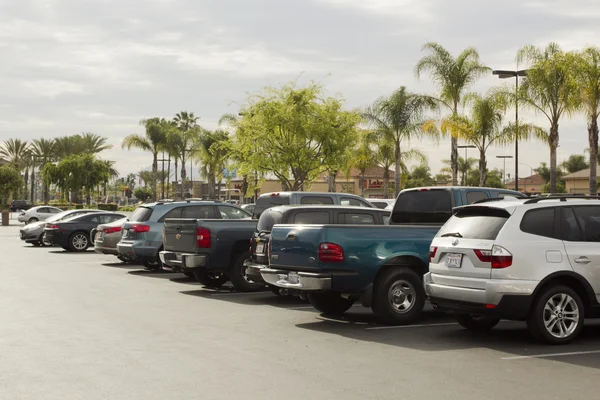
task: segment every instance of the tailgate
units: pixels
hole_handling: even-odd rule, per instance
[[[164,225],[163,244],[164,250],[178,252],[194,252],[196,249],[196,231],[197,219],[165,219]]]
[[[272,230],[270,243],[271,247],[271,256],[270,265],[275,268],[306,270],[316,270],[318,266],[318,247],[321,241],[323,225],[275,225]]]

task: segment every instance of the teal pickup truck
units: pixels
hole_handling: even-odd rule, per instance
[[[372,309],[382,322],[389,324],[405,324],[414,321],[422,311],[426,297],[422,283],[422,277],[428,270],[431,241],[445,221],[451,216],[453,207],[507,197],[525,197],[520,192],[501,189],[472,187],[430,187],[403,190],[397,198],[392,213],[390,226],[344,225],[274,225],[269,246],[269,267],[262,270],[261,275],[268,284],[282,288],[306,291],[312,305],[324,314],[337,315],[343,314],[357,301]]]

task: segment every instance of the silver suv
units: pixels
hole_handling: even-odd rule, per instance
[[[454,209],[454,214],[440,230],[431,244],[429,272],[424,276],[425,290],[432,304],[436,307],[454,312],[458,321],[463,327],[473,330],[490,330],[502,319],[524,320],[533,336],[539,340],[552,344],[563,344],[572,340],[581,332],[585,318],[600,317],[600,201],[595,199],[561,197],[519,200],[490,201]]]

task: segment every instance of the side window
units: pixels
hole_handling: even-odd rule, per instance
[[[527,211],[524,215],[520,225],[521,231],[531,234],[546,237],[556,238],[555,227],[555,208],[543,208]]]
[[[486,193],[482,191],[468,191],[466,195],[467,203],[470,204],[480,200],[487,199],[488,197],[487,193]]]
[[[225,206],[218,206],[218,209],[220,213],[222,219],[238,219],[249,218],[250,216],[245,212],[241,209],[237,207]]]
[[[340,200],[340,204],[343,206],[351,206],[368,207],[367,203],[363,202],[358,199],[349,197],[342,197]]]
[[[330,205],[334,204],[332,199],[331,197],[321,196],[303,196],[300,203],[303,204],[309,204],[326,205]]]
[[[84,220],[88,222],[90,222],[94,224],[101,224],[102,222],[99,216],[93,216],[89,218],[84,218],[82,221]]]
[[[166,213],[162,218],[160,218],[159,222],[163,222],[165,219],[170,218],[181,218],[182,214],[182,207],[177,207],[179,208],[175,208]]]
[[[590,242],[600,242],[600,207],[596,206],[582,206],[573,208],[575,214],[583,235],[583,241]]]
[[[298,212],[294,217],[293,224],[328,224],[330,221],[330,216],[329,212],[325,211],[308,211],[304,212]]]
[[[571,208],[563,207],[562,222],[561,220],[562,226],[560,230],[563,240],[568,241],[582,241],[582,237],[580,228],[578,223],[575,214]]]
[[[214,207],[210,205],[204,205],[202,206],[194,206],[184,207],[182,210],[182,218],[208,219],[215,218]]]
[[[37,213],[48,213],[50,212],[48,208],[46,207],[42,207],[37,210]]]
[[[50,213],[56,214],[62,212],[61,210],[52,208],[53,209],[49,209],[50,211]]]
[[[348,224],[360,224],[375,225],[374,215],[365,213],[361,213],[355,212],[357,213],[344,213],[340,214],[343,223]]]

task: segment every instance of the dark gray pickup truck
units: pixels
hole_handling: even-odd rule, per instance
[[[244,262],[249,256],[249,241],[257,227],[257,220],[245,219],[232,220],[212,219],[166,219],[164,224],[163,243],[164,250],[158,253],[165,269],[192,274],[199,282],[208,286],[219,287],[230,279],[236,290],[245,292],[259,290],[264,287],[264,283],[256,283],[246,278]]]

